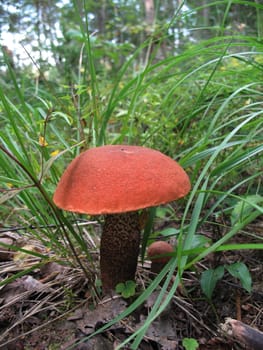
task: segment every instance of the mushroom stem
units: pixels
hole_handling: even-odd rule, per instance
[[[152,274],[156,275],[163,269],[166,264],[167,263],[161,262],[156,262],[152,261],[151,265],[151,269],[150,270]]]
[[[129,280],[134,280],[135,276],[139,252],[140,238],[140,231],[139,216],[138,212],[125,212],[127,213],[105,215],[105,219],[104,226],[101,238],[100,255],[100,262],[101,276],[103,291],[106,292],[114,290],[117,284]]]

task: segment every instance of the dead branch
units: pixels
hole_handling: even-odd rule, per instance
[[[227,318],[224,324],[221,325],[221,329],[229,335],[233,337],[238,341],[243,344],[247,346],[249,350],[262,350],[263,348],[263,332],[260,331],[247,325],[240,321],[231,318]]]

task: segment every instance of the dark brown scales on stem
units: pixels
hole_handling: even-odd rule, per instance
[[[140,235],[139,216],[137,212],[129,212],[127,213],[106,215],[101,241],[100,254],[101,252],[100,258],[101,278],[104,291],[114,290],[116,285],[121,282],[124,282],[128,280],[133,280],[136,272],[137,261],[139,253]]]

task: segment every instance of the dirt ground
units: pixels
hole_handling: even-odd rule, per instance
[[[130,315],[94,336],[88,337],[102,327],[128,307],[132,300],[126,300],[118,295],[109,297],[95,294],[90,279],[78,268],[69,266],[66,261],[57,262],[52,253],[36,242],[27,242],[27,249],[44,253],[50,257],[44,265],[37,257],[30,257],[4,250],[3,246],[0,250],[0,282],[10,278],[9,285],[0,286],[0,350],[64,350],[68,349],[89,350],[112,350],[143,325],[159,292],[155,291],[150,298],[141,305]],[[224,333],[220,324],[224,324],[227,317],[239,320],[255,329],[263,331],[263,253],[259,250],[229,251],[209,255],[189,271],[185,272],[182,285],[178,288],[167,308],[149,327],[138,349],[145,350],[183,350],[183,338],[193,338],[198,341],[200,350],[214,349],[219,350],[252,350],[230,334]],[[206,299],[200,288],[200,275],[205,269],[240,261],[246,264],[252,276],[253,288],[251,294],[245,291],[238,280],[226,273],[216,286],[211,303]],[[234,237],[234,242],[256,242],[263,237],[263,222],[261,217],[247,227],[245,231]],[[138,264],[137,281],[137,296],[147,285],[150,278],[149,270],[150,264],[146,261],[144,265]],[[7,244],[21,242],[21,235],[16,232],[5,232],[0,234],[1,241]],[[211,230],[205,227],[199,232],[215,240],[216,229]],[[15,273],[21,273],[21,277],[11,280]],[[98,259],[98,251],[94,250],[94,259]],[[122,349],[130,349],[129,343]],[[29,273],[23,273],[27,269]]]

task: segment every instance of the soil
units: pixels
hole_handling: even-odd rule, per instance
[[[19,233],[9,231],[0,233],[0,241],[6,244],[16,244],[36,254],[31,256],[19,252],[15,253],[3,247],[0,250],[0,350],[64,350],[68,349],[87,350],[113,350],[143,325],[159,294],[161,286],[130,315],[109,326],[105,326],[128,307],[142,292],[151,280],[150,263],[138,264],[136,296],[124,300],[120,295],[102,296],[99,287],[94,288],[98,266],[90,267],[85,258],[81,256],[82,262],[89,268],[86,275],[80,267],[73,267],[66,259],[58,261],[53,253],[36,241],[25,242]],[[263,255],[261,250],[225,251],[209,255],[194,266],[192,270],[185,271],[181,284],[163,313],[154,320],[145,334],[138,348],[142,350],[184,350],[183,340],[187,338],[197,339],[199,345],[198,349],[235,350],[251,349],[233,336],[223,332],[221,324],[224,324],[227,317],[238,320],[256,329],[263,331]],[[204,295],[200,286],[200,275],[206,269],[236,262],[244,262],[252,275],[253,287],[249,294],[243,287],[240,282],[226,271],[223,278],[217,283],[210,302]],[[234,242],[250,243],[262,241],[263,235],[262,217],[258,217],[251,225],[234,237]],[[222,225],[217,222],[207,227],[202,227],[199,233],[214,240],[225,234],[221,230]],[[93,246],[93,260],[98,262],[98,250]],[[48,257],[43,261],[38,257],[38,252]],[[132,345],[128,343],[121,349],[132,349]],[[19,272],[19,277],[13,280],[12,277]],[[165,228],[167,223],[158,224]],[[188,350],[198,348],[189,346]],[[8,277],[9,283],[3,283]],[[173,286],[171,281],[168,290]]]

